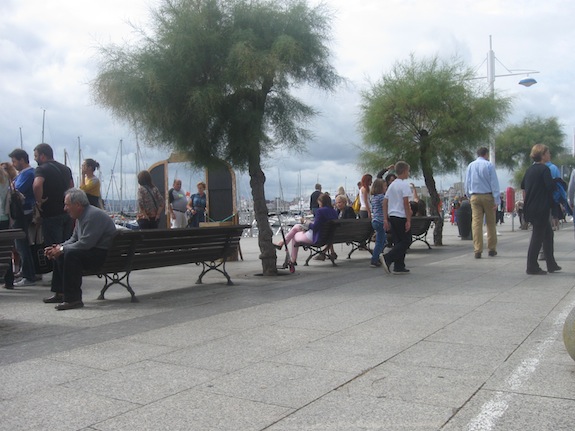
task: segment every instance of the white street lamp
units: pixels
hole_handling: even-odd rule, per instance
[[[529,87],[537,83],[537,81],[528,75],[531,74],[539,73],[539,71],[523,69],[519,69],[511,70],[504,66],[500,61],[496,59],[492,46],[492,37],[490,34],[489,39],[490,48],[487,57],[487,79],[489,86],[490,94],[494,97],[494,83],[496,77],[503,77],[510,76],[527,75],[526,77],[520,80],[518,84]],[[493,135],[490,140],[490,160],[494,166],[496,165],[495,142]],[[510,73],[498,75],[495,74],[495,62],[496,60]]]

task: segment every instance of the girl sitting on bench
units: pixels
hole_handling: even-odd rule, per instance
[[[325,223],[329,220],[337,219],[338,217],[336,210],[332,207],[331,197],[325,193],[319,196],[318,201],[320,207],[317,212],[314,218],[314,222],[308,225],[300,224],[296,224],[288,233],[285,237],[286,245],[293,241],[291,252],[291,260],[294,265],[296,265],[299,244],[313,244],[319,240],[319,234],[324,223]],[[280,241],[275,247],[280,250],[284,245],[284,242]]]

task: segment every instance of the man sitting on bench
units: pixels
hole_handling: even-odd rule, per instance
[[[82,274],[85,269],[95,270],[102,266],[105,260],[107,251],[116,232],[115,224],[107,213],[97,207],[91,206],[86,195],[81,189],[71,188],[65,194],[64,209],[76,223],[72,237],[61,244],[55,244],[45,248],[45,254],[48,259],[54,260],[54,264],[51,288],[54,295],[43,300],[46,303],[56,303],[56,310],[67,310],[83,307],[81,286],[82,282]]]

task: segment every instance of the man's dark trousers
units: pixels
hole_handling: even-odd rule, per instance
[[[64,253],[55,260],[54,265],[52,278],[51,291],[55,293],[63,294],[65,302],[76,302],[82,300],[82,292],[81,288],[82,282],[82,275],[84,270],[96,270],[102,266],[105,260],[107,253],[107,249],[95,248],[87,250],[67,250],[64,246]]]
[[[385,256],[385,263],[388,265],[394,264],[393,270],[401,270],[405,269],[405,255],[412,242],[411,230],[406,232],[405,230],[407,219],[393,216],[389,216],[388,220],[391,226],[393,234],[394,246]]]

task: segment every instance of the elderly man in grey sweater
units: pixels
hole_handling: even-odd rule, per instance
[[[54,295],[44,299],[44,303],[56,303],[56,310],[67,310],[83,307],[81,286],[82,282],[82,274],[85,269],[93,270],[102,266],[107,255],[107,251],[116,232],[116,226],[108,214],[97,207],[91,206],[84,191],[76,188],[71,188],[65,193],[64,208],[71,218],[76,221],[73,235],[61,244],[54,244],[45,248],[45,256],[54,261],[54,265],[51,288]]]

